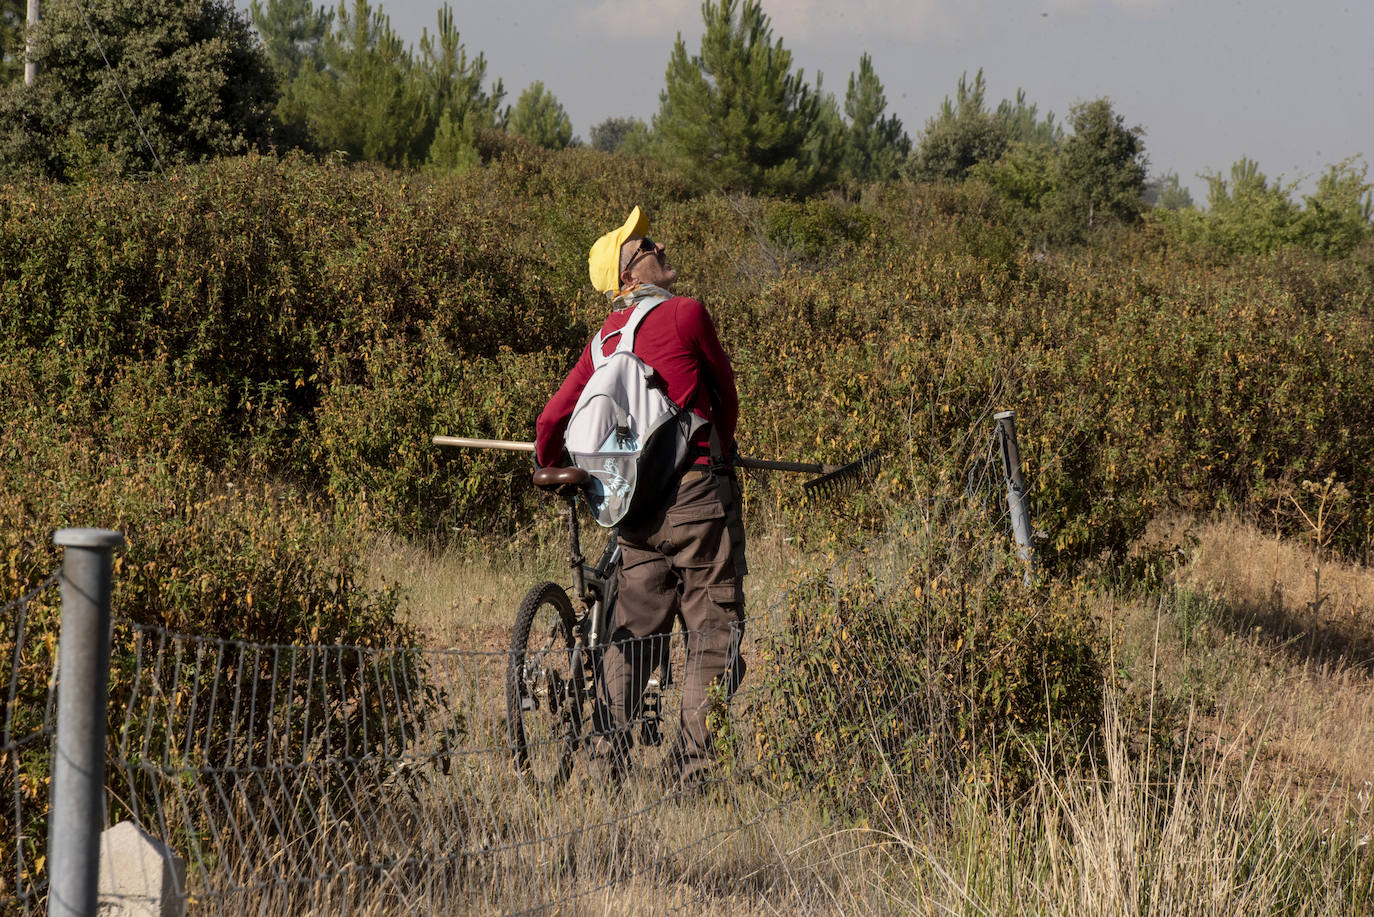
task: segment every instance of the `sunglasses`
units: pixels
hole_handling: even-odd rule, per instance
[[[656,254],[660,246],[651,239],[647,237],[642,237],[639,241],[638,247],[623,267],[622,272],[627,271],[643,256],[647,254]]]

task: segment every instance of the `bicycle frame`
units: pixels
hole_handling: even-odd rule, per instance
[[[576,749],[608,726],[600,721],[603,655],[613,636],[617,593],[617,574],[623,557],[617,531],[613,530],[595,565],[589,564],[582,552],[578,514],[581,482],[576,474],[561,471],[547,474],[536,471],[536,484],[549,493],[556,493],[566,502],[569,560],[573,573],[573,590],[552,581],[539,582],[527,593],[517,614],[506,678],[507,726],[516,767],[524,774],[536,772],[535,780],[558,787],[569,778]],[[660,690],[671,682],[671,663],[666,652],[639,700],[640,743],[655,746],[662,744]],[[583,731],[590,721],[593,733]]]
[[[587,665],[592,685],[599,685],[602,678],[600,650],[604,648],[615,612],[617,573],[622,557],[617,530],[612,529],[607,543],[597,564],[589,571],[580,546],[580,527],[577,516],[578,492],[563,492],[567,508],[569,535],[569,562],[574,572],[574,582],[581,613],[578,624],[584,639],[574,650],[574,665]],[[651,677],[640,699],[641,742],[656,746],[662,743],[660,690],[672,681],[670,659],[665,654],[658,669]],[[582,657],[584,650],[589,655],[585,661]]]
[[[616,572],[622,558],[616,531],[612,530],[601,557],[593,568],[588,571],[586,560],[581,551],[579,522],[577,516],[578,493],[563,493],[567,508],[569,539],[569,563],[573,571],[575,592],[580,606],[581,618],[578,625],[584,629],[588,649],[595,650],[603,645],[614,608]]]

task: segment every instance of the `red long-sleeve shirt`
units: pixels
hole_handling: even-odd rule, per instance
[[[679,296],[661,303],[644,318],[636,331],[634,351],[665,381],[670,400],[712,422],[724,451],[731,453],[738,416],[738,397],[731,363],[719,341],[716,328],[706,308],[695,299]],[[563,460],[563,435],[577,400],[593,371],[589,340],[574,368],[538,417],[536,428],[536,458],[541,466],[559,465]],[[629,307],[610,314],[602,327],[604,355],[612,354],[621,337],[615,333],[625,325],[634,309]],[[709,446],[709,430],[701,435],[698,445]],[[702,458],[697,461],[704,464],[710,459]]]

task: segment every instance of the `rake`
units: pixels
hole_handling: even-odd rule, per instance
[[[867,477],[881,460],[882,450],[875,448],[859,458],[843,465],[771,460],[737,457],[735,461],[737,465],[746,469],[809,473],[819,475],[803,484],[803,491],[829,497],[837,496]],[[505,450],[509,451],[534,452],[534,442],[500,440],[434,435],[431,442],[438,446]]]

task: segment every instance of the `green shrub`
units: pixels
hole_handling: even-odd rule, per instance
[[[842,247],[848,248],[867,239],[872,231],[871,218],[866,211],[834,199],[812,198],[802,201],[771,201],[764,209],[764,219],[767,238],[774,245],[808,262],[815,262]]]
[[[1097,624],[1078,593],[1053,587],[1032,589],[1022,584],[1019,566],[1004,549],[992,547],[975,513],[961,511],[935,522],[932,515],[888,533],[902,545],[878,570],[856,581],[812,580],[787,594],[785,623],[765,644],[754,742],[767,767],[784,783],[813,789],[832,807],[851,814],[891,812],[974,779],[999,792],[1013,792],[1032,781],[1045,760],[1063,765],[1090,751],[1100,726],[1104,677]]]
[[[112,602],[117,621],[111,664],[112,730],[126,722],[134,732],[161,741],[172,727],[166,710],[126,711],[123,706],[142,667],[151,664],[133,649],[131,633],[135,625],[261,644],[343,644],[377,647],[412,644],[416,636],[399,617],[395,588],[364,586],[363,532],[337,517],[320,498],[280,484],[229,478],[188,458],[180,425],[195,419],[203,392],[192,392],[179,402],[161,364],[139,377],[136,362],[113,372],[107,411],[95,418],[100,434],[71,418],[88,405],[48,402],[46,366],[0,359],[0,388],[13,396],[0,449],[0,592],[6,603],[40,582],[62,562],[51,536],[57,528],[95,526],[122,531],[128,544],[115,554]],[[0,628],[0,677],[10,690],[13,736],[28,736],[43,728],[60,627],[59,594],[52,586],[27,606],[24,637],[17,645],[13,619]],[[0,860],[13,865],[16,841],[22,841],[30,868],[41,871],[45,846],[50,747],[44,740],[28,744],[0,767],[0,791],[14,806],[20,824],[0,836]],[[282,702],[295,686],[283,684],[277,694],[257,670],[233,669],[223,645],[210,640],[211,650],[158,671],[173,687],[180,715],[233,686],[243,697]],[[368,705],[320,707],[317,720],[350,729],[367,719],[373,742],[388,742],[386,729],[406,728],[397,717],[378,713],[371,697]],[[233,746],[236,723],[227,718],[207,723],[186,723],[183,739],[210,758]],[[117,818],[122,806],[149,806],[159,800],[151,771],[136,770],[138,786],[126,786],[127,771],[108,775]],[[415,666],[414,656],[399,653],[397,665]],[[7,871],[0,886],[8,895],[14,874]],[[357,654],[349,653],[340,664],[355,665]],[[239,739],[247,754],[260,751]]]
[[[1069,253],[1026,253],[998,197],[985,186],[872,186],[861,204],[692,196],[680,179],[646,162],[587,150],[551,152],[509,142],[484,166],[439,179],[303,159],[247,157],[174,173],[168,181],[80,187],[7,187],[0,195],[0,335],[28,381],[13,390],[13,411],[32,401],[60,404],[64,421],[87,432],[97,452],[164,456],[214,469],[228,479],[281,480],[374,527],[441,538],[455,526],[517,525],[536,509],[519,455],[438,452],[427,444],[435,432],[531,439],[535,415],[607,309],[585,282],[585,250],[595,234],[641,203],[682,274],[681,291],[706,301],[737,364],[743,401],[741,450],[758,456],[840,461],[881,443],[893,452],[880,492],[899,499],[957,475],[986,437],[993,409],[1018,409],[1035,516],[1051,571],[1122,552],[1150,516],[1166,505],[1201,506],[1223,501],[1262,512],[1287,477],[1336,475],[1362,494],[1371,474],[1359,458],[1373,445],[1362,408],[1370,346],[1368,261],[1284,254],[1223,263],[1151,226]],[[854,517],[796,511],[825,531],[863,535]],[[774,475],[766,491],[776,506],[795,506],[799,481]],[[1369,506],[1359,503],[1342,533],[1349,551],[1370,527]],[[875,522],[882,508],[859,497],[857,515]]]

